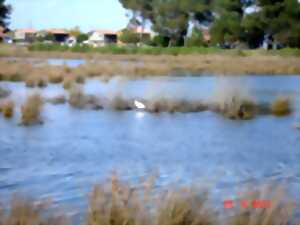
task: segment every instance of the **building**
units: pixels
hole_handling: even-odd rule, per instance
[[[89,38],[87,42],[89,44],[95,47],[108,45],[111,44],[117,44],[118,39],[117,34],[115,31],[109,30],[94,30],[89,33]]]
[[[14,40],[17,42],[24,42],[29,43],[34,41],[36,37],[37,31],[35,29],[29,28],[27,29],[19,29],[15,30],[14,35]]]
[[[66,43],[66,42],[70,36],[70,33],[64,29],[48,29],[50,30],[45,31],[49,34],[53,35],[54,41],[55,42],[62,43]]]

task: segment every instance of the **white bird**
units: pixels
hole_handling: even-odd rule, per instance
[[[142,103],[136,100],[135,99],[134,103],[138,110],[139,109],[146,109],[146,106]]]

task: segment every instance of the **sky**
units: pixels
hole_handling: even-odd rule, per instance
[[[6,0],[6,3],[10,4],[13,8],[13,10],[10,21],[10,29],[25,28],[45,29],[54,28],[72,28],[76,26],[80,27],[82,31],[88,31],[96,29],[107,29],[118,30],[123,28],[128,24],[128,19],[126,16],[126,11],[119,2],[118,0]]]

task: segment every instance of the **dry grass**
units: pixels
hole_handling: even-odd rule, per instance
[[[189,101],[178,99],[159,98],[157,97],[158,98],[153,98],[149,101],[145,101],[146,110],[150,112],[158,113],[163,112],[167,112],[171,113],[180,112],[184,113],[191,112],[201,112],[208,109],[207,105],[199,101]]]
[[[64,77],[63,85],[64,89],[68,89],[67,90],[72,88],[72,87],[74,83],[74,79],[71,77]]]
[[[73,86],[69,91],[69,97],[68,101],[71,106],[78,109],[91,109],[98,110],[103,108],[103,107],[100,103],[100,98],[99,100],[96,96],[88,95],[85,94],[80,86]]]
[[[124,99],[122,95],[114,95],[109,98],[109,108],[112,109],[119,111],[130,110],[132,109],[132,105],[129,100]]]
[[[27,77],[25,81],[26,87],[32,88],[35,87],[43,88],[47,86],[48,85],[48,81],[47,78],[41,76],[33,75],[28,77]]]
[[[42,107],[43,105],[43,100],[42,98],[39,94],[35,94],[28,97],[23,105],[22,104],[21,111],[22,115],[21,117],[21,121],[22,125],[28,126],[37,124],[42,123],[41,114]]]
[[[75,79],[76,83],[80,84],[84,84],[85,82],[85,77],[82,75],[77,75]]]
[[[28,79],[32,76],[42,77],[52,83],[59,83],[63,82],[65,77],[75,76],[75,81],[79,83],[83,83],[86,77],[111,77],[121,75],[131,78],[136,78],[148,76],[154,76],[191,73],[194,74],[228,74],[232,75],[251,74],[300,74],[300,58],[289,56],[290,57],[271,56],[257,55],[244,57],[225,55],[203,55],[167,56],[163,55],[159,56],[145,56],[141,55],[131,56],[127,56],[109,55],[105,57],[98,57],[98,61],[92,63],[88,61],[88,63],[77,68],[72,68],[65,66],[53,66],[47,65],[35,67],[27,63],[23,63],[19,61],[9,61],[1,60],[0,65],[1,73],[0,80],[19,81],[24,81]]]
[[[276,187],[269,185],[263,187],[259,190],[253,191],[253,189],[244,193],[242,193],[238,200],[239,204],[242,201],[247,201],[249,205],[248,207],[242,208],[237,209],[236,213],[230,218],[228,220],[224,225],[244,225],[248,224],[255,225],[284,225],[299,224],[300,221],[296,222],[295,218],[296,210],[298,210],[299,205],[289,196],[283,187]],[[255,204],[252,200],[265,200],[269,201],[269,206],[265,208],[255,208]]]
[[[232,98],[230,101],[224,102],[223,104],[212,106],[212,110],[217,112],[220,113],[226,117],[230,119],[237,120],[241,119],[242,120],[248,120],[254,118],[257,113],[258,109],[256,104],[253,101],[245,99],[239,99],[237,96]]]
[[[224,116],[231,119],[240,119],[245,120],[254,118],[258,111],[258,107],[248,89],[240,80],[236,78],[232,79],[232,78],[221,77],[218,81],[216,87],[215,93],[211,102],[209,106],[209,109],[218,113],[220,113]]]
[[[235,207],[231,209],[214,209],[209,193],[204,189],[193,187],[177,188],[173,186],[166,191],[158,191],[154,189],[155,183],[155,179],[151,178],[134,186],[120,181],[116,176],[113,176],[110,182],[106,182],[95,186],[89,196],[88,207],[83,225],[299,225],[299,221],[296,221],[296,210],[299,210],[299,205],[287,195],[283,188],[277,188],[269,186],[241,193],[237,198],[233,200]],[[43,203],[35,203],[19,196],[14,197],[8,212],[0,211],[0,225],[60,225],[69,224],[67,218],[63,216],[58,216],[50,210],[48,202]],[[256,200],[269,200],[271,204],[267,207],[262,207],[254,208],[252,202]],[[243,209],[240,205],[241,201],[246,201],[250,204]],[[223,207],[223,202],[219,202]]]
[[[0,112],[2,112],[3,116],[8,119],[13,117],[14,113],[14,109],[15,105],[13,101],[9,100],[6,101],[0,104]]]
[[[50,74],[49,78],[49,82],[55,84],[62,83],[64,78],[63,79],[63,75],[61,74]]]
[[[3,225],[70,225],[69,221],[66,216],[58,215],[54,213],[49,210],[50,203],[46,202],[38,203],[20,196],[14,196],[11,202],[10,207],[10,211],[7,213],[0,209],[0,224]]]
[[[279,98],[275,99],[271,105],[271,111],[273,115],[278,116],[282,116],[289,115],[292,111],[291,102],[290,98],[286,97],[277,97]]]

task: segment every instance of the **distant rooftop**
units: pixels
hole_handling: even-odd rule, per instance
[[[66,35],[70,33],[66,30],[64,29],[50,29],[46,30],[46,31],[52,34],[66,34]]]
[[[98,30],[94,30],[91,32],[95,32],[99,34],[101,34],[114,35],[118,32],[112,30],[104,29],[96,29]]]
[[[21,29],[17,29],[16,32],[23,33],[33,33],[31,34],[37,33],[37,30],[36,30],[32,28],[25,28]]]

